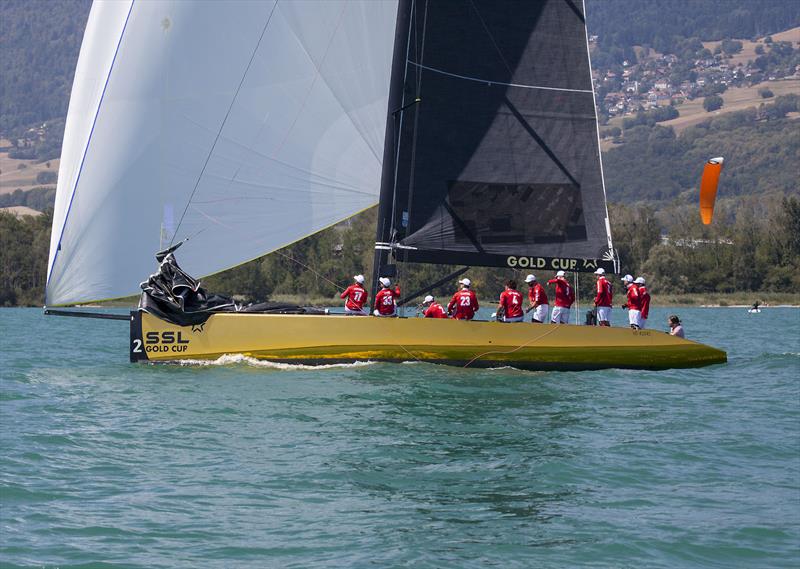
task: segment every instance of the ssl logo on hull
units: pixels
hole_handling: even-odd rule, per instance
[[[156,332],[154,331],[145,333],[145,351],[150,352],[174,352],[178,353],[187,351],[190,340],[184,340],[181,331],[176,332],[170,331]]]

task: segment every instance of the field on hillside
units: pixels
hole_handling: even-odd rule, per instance
[[[728,61],[730,65],[735,66],[741,64],[743,65],[757,57],[755,50],[758,45],[762,45],[766,50],[767,48],[763,37],[755,41],[740,39],[743,45],[742,51],[736,54]],[[774,42],[783,41],[788,41],[794,44],[800,43],[800,27],[796,27],[770,36]],[[721,41],[711,41],[709,42],[702,42],[704,47],[713,52],[716,47],[722,43]]]
[[[57,173],[59,166],[59,160],[55,159],[44,163],[40,163],[30,160],[23,160],[13,159],[9,157],[8,152],[0,152],[0,195],[10,193],[19,188],[24,190],[33,187],[42,185],[35,180],[40,172],[50,171]],[[5,140],[0,140],[0,147],[9,147],[11,143]]]

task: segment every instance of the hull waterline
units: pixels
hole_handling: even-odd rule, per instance
[[[659,331],[583,326],[521,323],[469,322],[442,319],[354,317],[325,315],[286,315],[223,313],[212,315],[203,325],[177,326],[147,313],[131,312],[131,361],[171,361],[193,359],[216,359],[225,354],[238,354],[274,362],[316,365],[361,361],[381,361],[388,362],[419,361],[477,368],[508,366],[528,370],[585,370],[611,368],[656,369],[697,367],[727,362],[727,353],[709,346],[675,337]]]

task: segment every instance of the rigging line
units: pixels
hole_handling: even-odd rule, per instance
[[[557,330],[559,325],[555,324],[551,324],[552,328],[548,331],[534,338],[511,350],[505,351],[496,350],[483,353],[478,355],[473,358],[462,367],[466,368],[471,365],[475,361],[483,357],[490,354],[511,354],[544,337]]]
[[[408,61],[408,63],[417,67],[433,72],[460,79],[487,84],[491,86],[497,85],[521,88],[539,90],[592,94],[593,90],[550,87],[510,83],[474,77],[453,73],[429,66],[423,65],[413,61]]]
[[[338,291],[343,290],[341,286],[323,275],[309,266],[294,258],[289,255],[285,254],[278,250],[273,252],[291,261],[296,263],[301,266],[310,271],[318,277],[333,285]]]
[[[204,173],[227,121],[251,66],[262,41],[267,28],[278,4],[279,0],[275,0],[273,6],[265,23],[260,36],[242,76],[238,86],[231,100],[229,107],[221,124],[195,184],[179,221],[173,234],[170,244],[171,245],[178,232],[189,207],[203,177]]]
[[[419,119],[422,108],[415,108],[412,139],[410,151],[411,153],[411,161],[409,166],[408,183],[408,195],[406,207],[408,223],[406,228],[407,234],[411,224],[411,211],[415,186],[415,172],[417,153],[417,146],[419,131]],[[429,0],[426,0],[423,21],[421,45],[419,53],[421,62],[424,61],[427,21]],[[418,71],[417,78],[417,89],[415,95],[415,100],[420,102],[421,96],[422,73]]]
[[[490,31],[485,21],[478,10],[477,6],[475,4],[474,0],[470,0],[472,6],[479,18],[483,27],[496,50],[501,60],[505,66],[509,73],[509,78],[513,77],[513,72],[505,58],[496,41],[493,35]]]
[[[110,79],[128,23],[135,1],[131,0],[131,4],[114,53],[97,107],[91,129],[86,143],[76,179],[72,191],[57,244],[52,263],[48,269],[47,280],[49,282],[51,274],[61,249],[61,243],[65,232],[67,221],[69,217],[85,162],[94,131]]]

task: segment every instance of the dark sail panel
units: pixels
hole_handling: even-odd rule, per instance
[[[402,261],[467,263],[473,265],[509,265],[508,258],[548,258],[590,260],[572,270],[592,270],[604,258],[609,266],[612,255],[598,144],[596,120],[582,5],[575,0],[472,0],[452,3],[417,0],[411,3],[409,43],[402,106],[421,98],[392,121],[394,157],[393,204],[383,241],[392,243],[396,257]]]

